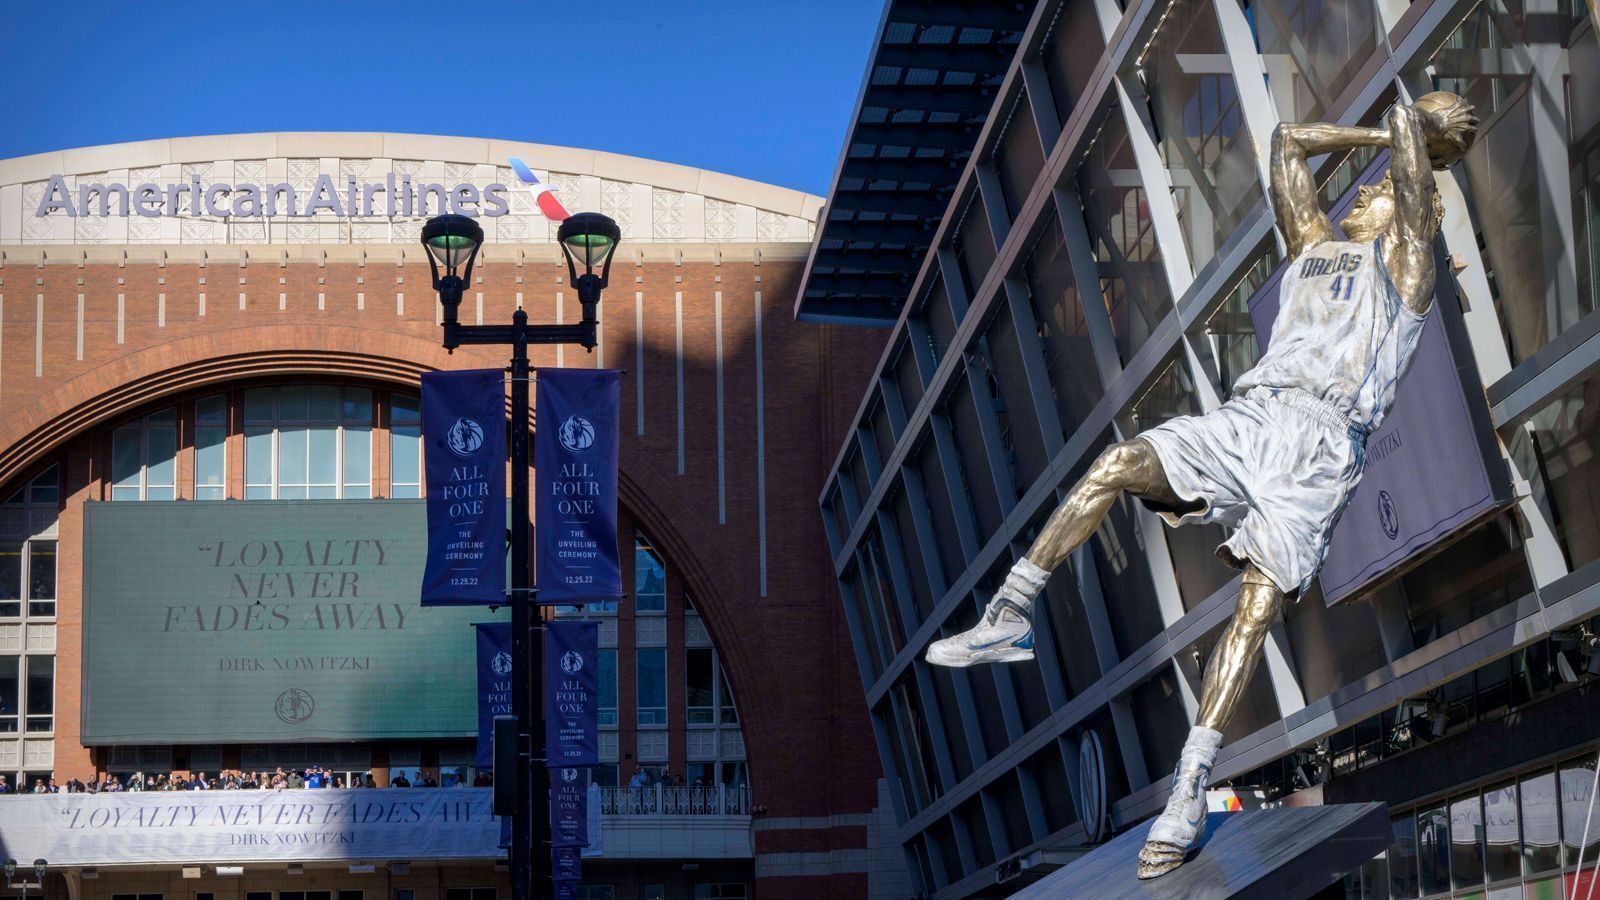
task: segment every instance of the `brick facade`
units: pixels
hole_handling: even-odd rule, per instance
[[[601,349],[534,347],[534,365],[622,367],[622,517],[649,531],[669,562],[669,591],[689,591],[714,640],[737,699],[756,801],[769,816],[818,821],[869,814],[877,803],[880,771],[815,500],[882,346],[881,331],[796,323],[791,312],[805,245],[647,246],[642,250],[623,246],[601,308]],[[198,396],[204,388],[266,380],[354,381],[412,391],[424,370],[505,365],[501,351],[467,346],[448,356],[438,345],[436,297],[417,248],[215,247],[17,247],[0,257],[0,485],[13,485],[55,461],[63,464],[57,651],[55,769],[58,779],[92,776],[98,761],[79,741],[82,603],[82,505],[106,497],[110,429],[134,413]],[[577,302],[553,247],[544,244],[500,262],[490,251],[465,295],[460,319],[487,322],[508,322],[520,296],[533,321],[554,321],[559,294],[565,321],[577,319]],[[868,845],[863,827],[851,825],[760,832],[756,852],[779,851],[861,851]],[[863,894],[865,873],[759,879],[762,897]],[[192,496],[192,435],[180,433],[178,496]],[[632,660],[618,659],[619,709],[632,709]],[[242,496],[243,452],[229,443],[229,497]],[[765,596],[762,583],[758,432],[765,469]],[[373,478],[387,479],[387,445],[374,440]],[[667,621],[681,654],[682,611]],[[683,745],[673,741],[671,767],[683,771]],[[620,746],[632,746],[631,718],[624,716]],[[681,682],[668,693],[682,720]],[[632,613],[624,604],[617,626],[632,628]],[[718,457],[719,365],[723,452]]]

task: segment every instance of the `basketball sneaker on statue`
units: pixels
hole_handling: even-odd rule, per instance
[[[1212,766],[1221,742],[1221,732],[1195,725],[1184,747],[1174,774],[1171,794],[1164,810],[1152,825],[1139,856],[1138,878],[1145,879],[1157,877],[1179,867],[1204,835],[1207,815],[1206,790]]]
[[[1034,640],[1031,618],[1032,603],[1048,579],[1050,573],[1023,558],[1014,565],[1005,582],[989,603],[980,622],[968,631],[932,643],[925,656],[927,663],[949,667],[967,667],[977,663],[1025,661],[1034,658]]]

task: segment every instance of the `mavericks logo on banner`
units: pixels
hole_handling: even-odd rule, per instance
[[[512,715],[512,666],[511,625],[504,622],[476,623],[477,637],[478,702],[478,734],[475,764],[480,769],[493,767],[492,739],[494,718],[499,715]]]
[[[545,713],[547,766],[551,768],[594,766],[598,764],[597,713],[598,690],[597,668],[598,624],[594,622],[555,620],[547,623],[545,631],[545,660],[546,708]]]
[[[421,594],[421,605],[491,605],[505,602],[505,539],[506,521],[504,396],[503,373],[497,369],[424,373],[421,392],[428,528],[428,553]]]
[[[588,827],[587,818],[589,769],[581,767],[565,767],[551,770],[551,840],[553,846],[582,847],[588,845]]]
[[[622,594],[616,535],[616,514],[620,373],[614,370],[542,369],[537,370],[537,407],[540,424],[535,455],[536,580],[540,604],[577,605],[594,602],[616,602]]]

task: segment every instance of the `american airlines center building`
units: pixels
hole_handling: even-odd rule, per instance
[[[586,150],[466,138],[354,133],[203,136],[72,150],[0,161],[0,774],[21,794],[0,796],[0,843],[7,858],[47,860],[46,897],[299,899],[486,900],[509,885],[473,752],[478,710],[472,623],[506,617],[506,611],[419,609],[421,502],[418,376],[431,370],[505,366],[501,349],[441,350],[437,299],[418,234],[425,217],[448,211],[477,216],[487,236],[459,315],[468,323],[505,323],[519,307],[535,322],[576,322],[580,310],[553,234],[566,211],[597,210],[617,220],[624,236],[601,307],[599,347],[535,347],[533,365],[623,369],[619,535],[628,598],[601,620],[601,853],[585,861],[585,898],[733,898],[906,893],[904,861],[882,829],[889,814],[821,523],[809,512],[852,410],[834,398],[860,394],[882,345],[882,331],[795,322],[791,309],[821,198],[711,172]],[[298,770],[328,769],[344,790],[33,795],[34,785]]]

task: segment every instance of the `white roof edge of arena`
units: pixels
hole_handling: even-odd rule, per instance
[[[382,263],[427,260],[420,245],[388,243],[365,244],[0,244],[0,272],[10,265],[62,265],[136,263],[180,264],[204,262],[210,265],[300,263]],[[805,261],[811,245],[805,241],[767,242],[738,241],[681,243],[623,241],[613,263],[614,275],[637,262],[749,262],[758,258],[762,261]],[[513,251],[522,251],[521,262],[530,265],[564,262],[560,249],[552,242],[486,242],[477,263],[481,266],[508,265]]]
[[[0,160],[0,186],[42,181],[53,175],[76,175],[170,164],[277,158],[362,158],[435,160],[449,163],[505,165],[507,156],[519,156],[534,169],[631,181],[747,205],[815,221],[824,202],[820,196],[749,179],[678,164],[601,151],[498,139],[383,132],[267,132],[263,133],[166,138],[60,150]]]

